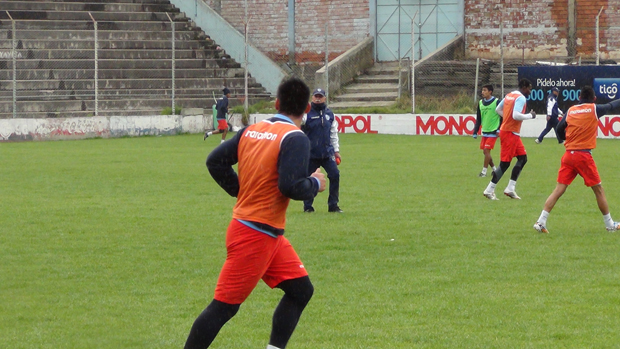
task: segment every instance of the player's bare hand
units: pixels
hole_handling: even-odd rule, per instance
[[[320,168],[315,171],[315,172],[311,174],[311,177],[317,178],[318,179],[320,184],[319,189],[318,191],[321,192],[325,190],[326,186],[326,182],[325,175],[322,173]]]
[[[537,118],[536,117],[536,114],[534,110],[533,109],[529,112],[531,113],[533,119]]]

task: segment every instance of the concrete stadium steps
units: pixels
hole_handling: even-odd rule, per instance
[[[90,79],[95,79],[95,69],[82,69],[77,67],[73,69],[65,69],[37,70],[33,69],[22,71],[18,76],[18,81],[29,80],[42,80],[46,79],[53,80]],[[172,79],[172,72],[170,69],[158,68],[150,69],[128,69],[120,71],[116,69],[100,69],[98,75],[98,79],[152,79],[156,78],[163,79]],[[175,72],[175,79],[186,79],[206,77],[217,78],[226,78],[243,77],[244,70],[240,68],[227,69],[214,68],[207,71],[204,69],[180,69]],[[0,80],[11,81],[12,77],[12,71],[0,70]]]
[[[2,10],[9,11],[21,11],[28,8],[28,11],[95,11],[118,12],[135,12],[139,11],[156,12],[161,12],[174,11],[175,9],[171,4],[161,3],[152,3],[146,2],[142,3],[104,2],[99,3],[93,2],[68,2],[46,1],[20,1],[5,1],[2,5]]]
[[[79,59],[84,60],[94,60],[95,56],[94,50],[82,50],[72,49],[66,50],[48,49],[41,49],[37,50],[30,49],[26,50],[18,50],[19,56],[17,61],[22,62],[28,60],[64,60],[68,59],[75,60]],[[122,49],[118,50],[114,49],[101,49],[97,52],[99,60],[125,59],[138,60],[142,59],[161,60],[170,60],[172,57],[172,50],[154,50]],[[211,58],[217,56],[216,50],[204,49],[175,49],[175,60],[192,59],[200,59],[204,60],[204,67],[240,67],[240,64],[230,60],[222,60],[218,58]],[[10,58],[9,54],[3,57],[0,54],[0,60]],[[9,67],[13,62],[9,59],[7,63]]]
[[[95,93],[94,89],[89,90],[19,90],[18,101],[39,100],[57,100],[94,99]],[[171,89],[117,89],[99,88],[99,95],[101,99],[113,99],[128,98],[133,99],[138,97],[149,98],[171,98],[172,93]],[[207,104],[214,104],[213,97],[219,98],[222,92],[220,88],[201,88],[199,89],[180,89],[175,91],[175,98],[204,98]],[[270,98],[270,96],[260,87],[248,87],[248,95],[255,97]],[[12,90],[0,90],[0,101],[5,101],[12,100]],[[236,89],[232,88],[231,91],[233,98],[244,94],[244,88]]]
[[[330,108],[335,109],[362,107],[386,107],[394,104],[398,97],[399,69],[398,62],[391,63],[375,63],[371,69],[355,79],[353,83],[348,85],[343,88],[344,92],[330,99]]]
[[[154,50],[171,50],[172,44],[169,39],[161,39],[157,40],[99,40],[98,44],[100,50],[111,49],[131,49]],[[18,40],[17,46],[18,50],[25,49],[71,49],[94,50],[94,40],[77,40],[65,41],[43,40],[32,39],[34,40]],[[212,44],[210,39],[203,40],[181,41],[175,43],[175,49],[196,49],[203,48],[208,49]],[[0,40],[0,49],[7,50],[12,49],[13,45],[12,40],[3,40]],[[201,46],[204,41],[207,47]],[[215,53],[217,50],[213,50]]]
[[[95,34],[94,30],[50,30],[30,29],[25,29],[17,31],[16,39],[23,40],[81,40],[86,40],[90,41],[95,39]],[[155,31],[141,31],[133,30],[129,31],[113,30],[98,30],[98,40],[103,41],[138,40],[161,40],[163,39],[172,40],[171,32]],[[203,39],[198,32],[190,31],[175,31],[175,41]],[[11,40],[10,33],[6,30],[0,30],[0,37],[4,37],[3,32],[9,34],[5,39]]]
[[[163,108],[170,107],[173,83],[172,78],[171,27],[175,28],[175,93],[176,104],[183,107],[211,107],[214,93],[219,98],[222,87],[227,86],[233,91],[232,105],[236,95],[243,95],[244,80],[241,65],[233,60],[207,35],[167,0],[58,0],[50,1],[0,0],[0,32],[0,118],[12,117],[13,81],[13,54],[17,55],[16,63],[18,70],[16,81],[18,113],[26,117],[88,116],[94,114],[94,26],[89,11],[98,23],[99,115],[148,115],[159,114]],[[249,78],[249,102],[268,99],[270,95],[254,79]],[[6,11],[15,19],[16,30]]]
[[[109,69],[161,69],[172,70],[172,61],[169,59],[139,59],[135,60],[127,59],[101,59],[98,63],[98,68],[102,70]],[[94,69],[95,64],[94,60],[82,59],[67,59],[65,60],[21,60],[16,62],[16,67],[22,69]],[[217,60],[197,59],[180,59],[175,61],[175,69],[208,69],[208,71],[216,71],[212,69],[222,69],[237,70],[242,68],[227,68],[229,67],[219,68]],[[6,61],[1,67],[4,69],[12,69],[13,65],[13,61]]]
[[[35,11],[22,10],[18,11],[10,11],[11,16],[15,21],[24,20],[55,20],[59,21],[66,20],[76,20],[92,22],[89,12],[90,12],[96,21],[162,21],[169,22],[167,14],[175,21],[189,21],[189,19],[177,11],[159,12],[112,12],[92,11]],[[3,22],[10,19],[5,11],[0,11],[0,18]]]
[[[349,93],[398,93],[398,86],[393,84],[371,83],[356,83],[346,87],[346,92]]]
[[[114,30],[125,31],[138,29],[144,31],[171,31],[173,24],[176,31],[184,30],[188,27],[188,22],[184,22],[154,21],[143,21],[139,22],[131,21],[98,21],[98,30]],[[85,21],[67,20],[62,22],[47,20],[21,20],[16,23],[16,30],[30,30],[34,29],[43,30],[94,30],[94,25],[92,21]],[[0,28],[8,29],[12,28],[12,24],[8,19],[0,24]]]
[[[94,80],[90,79],[84,80],[18,80],[17,85],[18,95],[20,91],[26,90],[94,90]],[[205,77],[201,78],[175,79],[175,89],[212,89],[221,91],[223,85],[231,89],[242,91],[244,87],[245,82],[244,78],[222,78]],[[172,89],[172,81],[168,79],[111,79],[103,80],[99,79],[99,89]],[[12,91],[12,81],[0,81],[0,90],[5,91]],[[261,85],[252,80],[247,84],[251,87],[261,87]]]

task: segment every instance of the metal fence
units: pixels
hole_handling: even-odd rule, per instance
[[[234,93],[240,101],[270,97],[258,84],[252,83],[249,93],[243,91],[244,70],[239,63],[230,60],[226,52],[179,13],[144,13],[139,16],[151,16],[146,20],[131,22],[111,18],[97,19],[92,13],[84,12],[64,20],[18,19],[11,15],[11,11],[2,11],[0,15],[0,37],[7,39],[0,42],[0,118],[30,118],[53,117],[175,114],[186,108],[206,108],[208,114],[215,98],[220,98],[223,86],[236,86]]]

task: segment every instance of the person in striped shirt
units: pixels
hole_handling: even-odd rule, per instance
[[[579,104],[569,108],[565,116],[559,123],[556,129],[560,138],[564,140],[565,152],[561,160],[561,164],[558,174],[556,187],[547,199],[539,218],[533,228],[540,233],[549,233],[547,226],[547,220],[550,213],[559,199],[565,192],[567,188],[579,174],[584,180],[584,184],[593,190],[599,209],[602,214],[607,231],[614,232],[620,228],[620,224],[612,219],[597,167],[592,156],[592,150],[596,148],[596,142],[598,131],[598,119],[613,109],[620,108],[620,99],[615,100],[610,103],[598,105],[594,103],[596,99],[594,90],[589,86],[584,86],[581,91]]]

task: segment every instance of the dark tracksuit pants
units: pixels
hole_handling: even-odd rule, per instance
[[[558,124],[559,123],[558,118],[553,118],[553,117],[548,120],[545,128],[541,133],[538,138],[538,142],[542,142],[544,137],[549,133],[552,128],[555,132],[555,130]],[[556,132],[556,137],[559,143],[563,142],[562,141]]]
[[[311,158],[309,164],[309,175],[316,171],[321,166],[325,171],[329,180],[329,187],[328,208],[330,208],[338,205],[339,199],[339,183],[340,175],[338,167],[335,161],[332,157],[327,158]],[[312,207],[314,199],[309,200],[304,200],[304,210]]]

